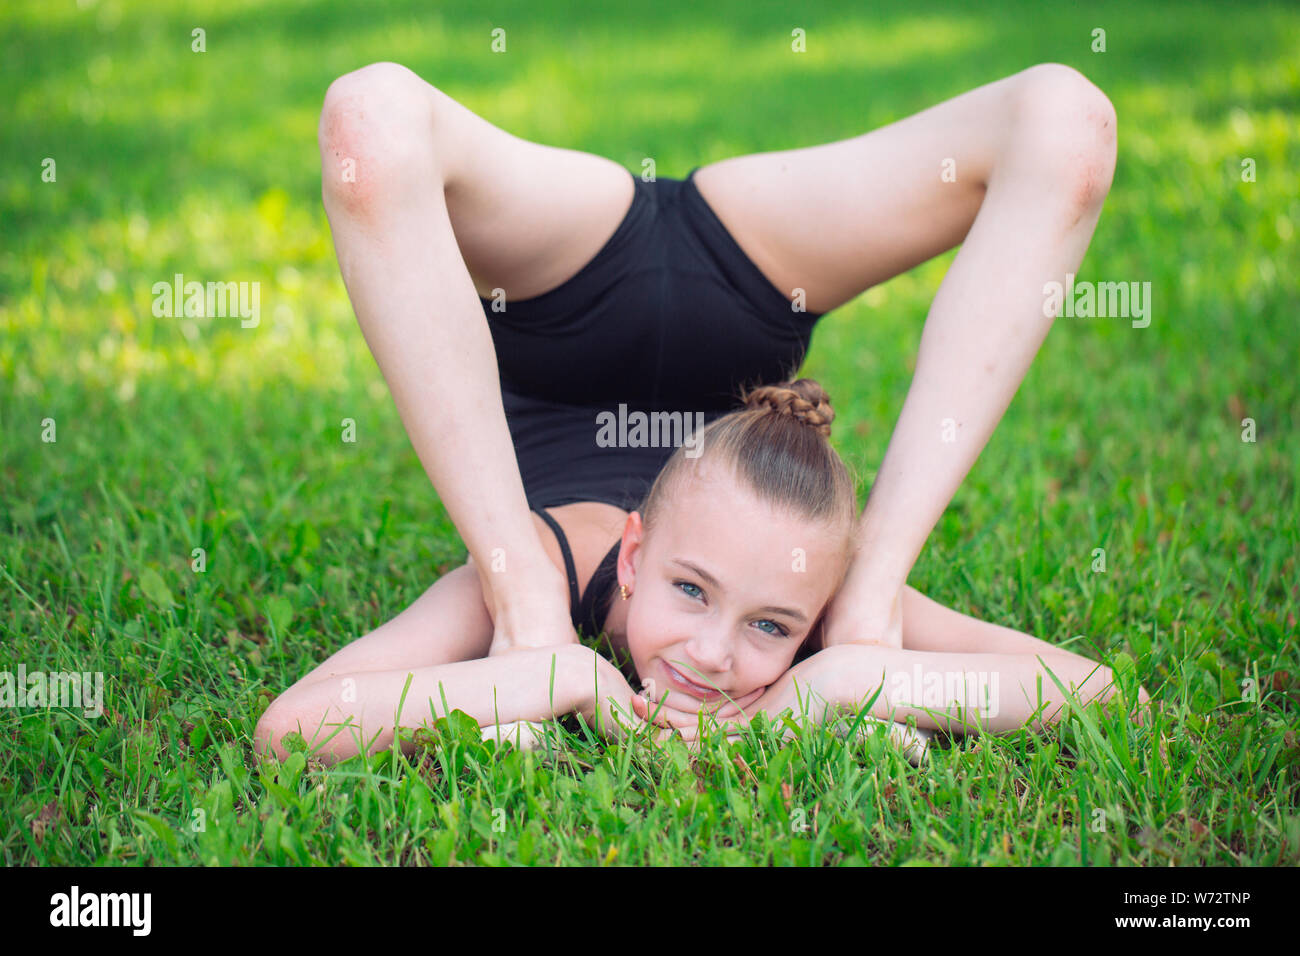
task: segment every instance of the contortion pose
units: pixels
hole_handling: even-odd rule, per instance
[[[1107,97],[1071,67],[1040,64],[858,137],[804,148],[739,156],[693,169],[684,179],[635,175],[606,157],[525,141],[499,129],[402,66],[379,62],[336,79],[326,94],[320,125],[323,196],[349,298],[418,456],[470,554],[391,621],[340,649],[277,698],[258,722],[256,744],[284,756],[280,736],[298,730],[327,761],[391,745],[395,721],[413,728],[460,708],[490,733],[505,726],[521,742],[537,721],[578,711],[613,735],[653,723],[695,741],[701,711],[712,713],[730,734],[760,710],[774,717],[790,707],[819,721],[863,705],[879,689],[869,716],[926,730],[997,731],[1049,723],[1064,705],[1056,680],[1086,701],[1115,693],[1109,669],[1031,636],[949,610],[904,583],[926,539],[998,423],[1052,323],[1043,286],[1078,270],[1112,179],[1117,118]],[[821,384],[795,378],[818,318],[876,285],[961,243],[926,318],[913,380],[864,509],[859,515],[852,476],[827,440],[834,412]]]

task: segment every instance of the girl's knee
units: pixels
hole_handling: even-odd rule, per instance
[[[1097,207],[1109,192],[1116,161],[1116,112],[1108,97],[1077,70],[1061,64],[1047,63],[1025,70],[1018,76],[1011,141],[1012,147],[1029,165],[1051,177],[1053,193],[1064,196],[1072,212]]]

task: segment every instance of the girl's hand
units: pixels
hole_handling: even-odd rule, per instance
[[[708,704],[702,706],[698,700],[680,692],[667,691],[660,700],[652,684],[646,684],[641,694],[635,696],[633,702],[638,707],[637,714],[661,727],[697,730],[700,716],[714,717],[720,722],[734,717],[744,717],[745,709],[756,704],[769,688],[759,687],[742,697]]]
[[[618,669],[591,648],[580,644],[555,656],[557,667],[554,673],[556,696],[569,704],[556,704],[557,708],[567,707],[580,714],[593,726],[599,721],[601,731],[605,736],[616,739],[643,733],[661,742],[673,734],[671,730],[653,726],[635,714],[631,702],[635,695]],[[537,721],[520,720],[511,722],[484,725],[481,729],[483,740],[509,741],[522,750],[537,750],[544,745],[544,726]]]
[[[666,701],[656,701],[644,695],[638,695],[633,698],[634,713],[684,740],[692,749],[697,748],[701,739],[700,726],[701,718],[705,730],[711,732],[716,725],[730,743],[743,739],[743,729],[755,713],[764,709],[764,700],[775,706],[781,699],[781,689],[775,684],[770,687],[760,687],[733,702],[727,702],[713,710],[705,709],[683,709],[697,702],[687,695],[668,692]],[[673,707],[669,701],[675,702],[680,700],[688,703]],[[779,683],[788,683],[784,676]]]
[[[712,729],[712,722],[716,720],[718,726],[726,735],[727,741],[736,742],[744,738],[740,729],[745,725],[731,718],[738,709],[733,705],[727,705],[729,709],[721,709],[712,713],[705,711],[687,711],[670,708],[665,703],[649,701],[644,695],[635,695],[632,702],[635,714],[644,719],[651,719],[661,735],[676,736],[693,749],[698,748],[700,736],[699,721],[703,715],[705,729]],[[761,695],[767,688],[759,688],[741,700],[757,702],[755,695]],[[745,718],[746,711],[739,711],[741,717]]]
[[[580,689],[578,711],[590,725],[599,722],[601,732],[607,737],[619,739],[643,734],[659,742],[667,740],[674,732],[669,728],[654,725],[636,713],[632,702],[637,696],[618,668],[597,652],[580,644],[575,654],[578,661],[577,668],[570,676]]]
[[[795,719],[800,721],[801,715],[808,714],[819,721],[828,703],[824,661],[818,661],[818,655],[814,655],[790,669],[770,686],[759,688],[732,704],[724,705],[713,714],[718,720],[719,728],[731,743],[743,739],[743,730],[756,713],[763,711],[774,724],[787,711],[793,712]],[[659,726],[675,728],[680,737],[689,744],[696,745],[699,740],[699,710],[686,711],[640,697],[633,700],[637,715],[653,721]],[[693,700],[684,694],[669,694],[671,699]],[[709,728],[708,713],[704,727]],[[793,732],[787,729],[786,737]]]

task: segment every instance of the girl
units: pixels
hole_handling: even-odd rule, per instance
[[[1116,118],[1108,99],[1073,69],[1041,64],[859,137],[803,149],[740,156],[692,170],[685,179],[638,179],[603,157],[524,141],[498,129],[401,66],[381,62],[338,78],[327,91],[320,126],[324,200],[349,298],[419,457],[471,555],[391,621],[337,652],[273,702],[257,724],[256,745],[282,756],[281,735],[299,730],[326,760],[390,745],[394,730],[460,708],[491,729],[580,711],[614,734],[653,722],[692,739],[701,711],[723,720],[793,709],[822,716],[880,691],[870,713],[880,719],[915,717],[920,728],[997,730],[1050,721],[1063,702],[1056,680],[1086,700],[1111,696],[1110,671],[1035,638],[945,609],[904,584],[923,543],[1007,406],[1054,318],[1041,290],[1079,266],[1113,176]],[[830,309],[961,242],[926,320],[913,381],[864,511],[857,516],[852,479],[828,443],[831,407],[817,383],[788,380],[803,361],[815,322]],[[622,668],[578,640],[605,631]]]

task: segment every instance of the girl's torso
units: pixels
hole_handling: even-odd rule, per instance
[[[698,428],[736,408],[741,387],[791,378],[803,362],[819,313],[795,310],[789,297],[774,286],[740,248],[688,177],[683,180],[662,177],[650,183],[635,177],[635,197],[621,224],[600,251],[574,276],[542,295],[507,302],[503,311],[494,311],[492,301],[481,299],[494,344],[506,417],[530,508],[549,507],[602,501],[627,511],[637,507],[674,448],[687,443]]]

